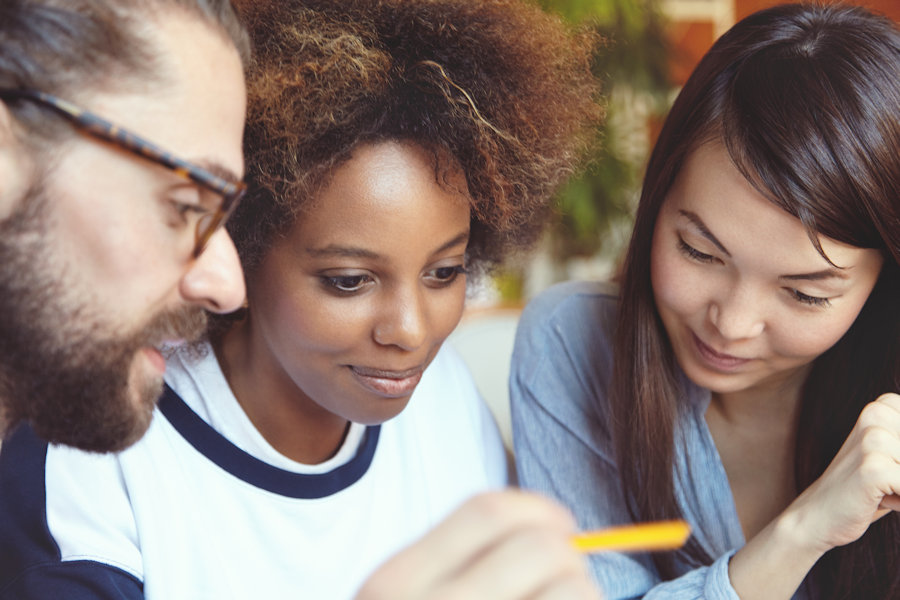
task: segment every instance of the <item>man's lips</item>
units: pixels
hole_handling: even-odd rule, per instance
[[[141,348],[141,352],[148,360],[154,369],[162,373],[164,373],[166,369],[166,362],[161,352],[155,347],[150,346]]]
[[[166,357],[171,350],[186,342],[180,338],[170,338],[158,343],[154,343],[140,348],[140,352],[147,358],[153,367],[161,373],[164,373],[166,369]]]
[[[370,367],[356,366],[349,366],[350,370],[361,385],[371,391],[381,396],[394,398],[410,395],[421,379],[424,369],[420,366],[402,370],[388,370]]]

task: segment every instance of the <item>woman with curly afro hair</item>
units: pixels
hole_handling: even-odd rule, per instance
[[[352,158],[355,148],[392,141],[415,146],[433,157],[437,174],[455,170],[464,176],[472,228],[466,251],[468,271],[496,264],[510,254],[528,248],[542,232],[554,193],[577,168],[594,140],[601,115],[596,80],[590,75],[589,62],[598,40],[586,31],[570,32],[556,19],[519,0],[480,2],[416,1],[278,2],[246,2],[244,15],[255,41],[255,65],[249,81],[249,116],[245,146],[251,191],[229,225],[249,273],[300,214],[309,210],[335,171]]]
[[[247,279],[247,306],[230,318],[212,320],[209,344],[170,356],[166,376],[167,387],[148,434],[127,452],[95,462],[85,497],[100,493],[119,510],[89,519],[98,561],[129,573],[142,585],[142,598],[545,598],[596,599],[598,593],[569,539],[575,524],[565,509],[532,494],[507,489],[506,459],[497,429],[460,358],[443,343],[461,319],[468,281],[535,243],[550,212],[554,193],[584,162],[595,141],[602,110],[590,63],[599,40],[522,0],[248,1],[237,7],[250,32],[254,58],[248,72],[247,195],[228,223]],[[78,530],[84,518],[67,510],[65,521]]]

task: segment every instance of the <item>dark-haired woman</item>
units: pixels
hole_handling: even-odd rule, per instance
[[[694,533],[686,548],[673,553],[594,556],[595,575],[610,598],[859,598],[887,600],[900,597],[900,385],[900,34],[895,24],[857,7],[786,5],[751,14],[718,40],[691,76],[672,109],[650,161],[620,287],[570,282],[545,292],[525,312],[517,339],[511,379],[517,465],[524,486],[556,496],[574,511],[581,527],[685,517]]]
[[[541,231],[553,193],[578,166],[602,116],[590,64],[596,36],[571,30],[533,5],[517,0],[270,0],[248,0],[239,7],[251,35],[254,59],[248,76],[247,197],[229,221],[248,284],[248,306],[230,319],[218,319],[201,353],[178,353],[167,363],[167,389],[147,435],[126,453],[102,457],[50,448],[48,460],[48,520],[64,564],[13,575],[24,584],[16,598],[281,599],[573,598],[595,600],[598,595],[582,559],[568,541],[575,525],[566,510],[533,494],[497,490],[505,485],[505,459],[497,430],[460,358],[442,344],[461,319],[469,277],[528,247]],[[128,590],[115,589],[111,572],[129,580]],[[63,591],[48,595],[50,577]]]

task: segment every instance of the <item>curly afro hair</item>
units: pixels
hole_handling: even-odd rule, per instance
[[[318,189],[359,144],[391,140],[415,142],[433,154],[437,178],[451,159],[463,169],[471,196],[472,222],[467,257],[469,269],[485,270],[535,243],[548,221],[555,192],[566,179],[583,166],[595,144],[603,115],[598,81],[591,73],[591,61],[602,40],[588,30],[576,30],[524,0],[246,0],[236,3],[251,35],[254,56],[248,79],[248,122],[245,137],[249,192],[228,225],[245,267],[250,273],[274,243],[312,203]]]

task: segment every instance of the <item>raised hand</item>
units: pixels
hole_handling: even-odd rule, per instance
[[[801,494],[788,510],[794,510],[799,516],[798,526],[811,546],[824,551],[853,542],[864,534],[870,524],[892,510],[900,510],[900,394],[884,394],[864,408],[849,436],[823,475]]]

